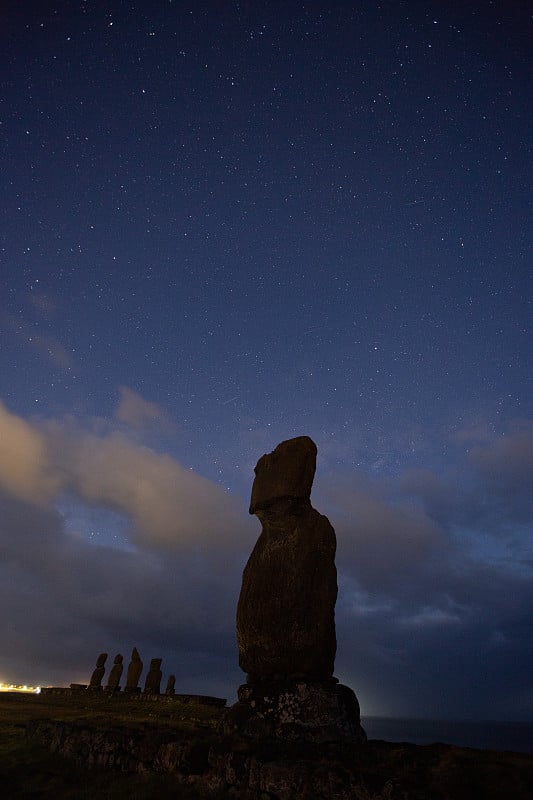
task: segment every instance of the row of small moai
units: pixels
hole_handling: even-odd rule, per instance
[[[151,659],[149,671],[146,676],[143,691],[139,685],[139,681],[143,667],[143,663],[135,646],[132,652],[130,663],[128,667],[124,693],[142,693],[152,695],[161,695],[161,688],[162,673],[161,668],[162,658]],[[120,653],[115,656],[113,665],[109,673],[107,684],[103,687],[102,682],[105,672],[105,663],[108,657],[108,653],[102,653],[97,657],[96,665],[87,688],[92,691],[121,692],[120,682],[123,671],[123,657]],[[170,675],[167,681],[165,695],[175,695],[175,675]]]

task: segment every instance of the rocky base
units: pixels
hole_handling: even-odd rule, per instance
[[[272,681],[240,686],[238,690],[238,702],[228,710],[221,724],[221,732],[225,734],[235,733],[257,740],[275,740],[316,743],[345,742],[357,743],[366,741],[366,735],[360,724],[360,709],[356,695],[350,688],[332,679],[328,681],[289,680],[277,682]]]
[[[88,766],[97,766],[145,775],[151,772],[173,775],[176,782],[176,797],[180,796],[182,785],[199,798],[226,797],[238,800],[393,800],[530,800],[533,781],[533,755],[474,750],[438,744],[428,746],[372,741],[355,744],[348,743],[326,744],[254,741],[236,736],[223,737],[205,729],[192,730],[178,729],[168,725],[121,725],[102,727],[101,723],[84,720],[68,723],[46,720],[35,720],[26,726],[29,736],[55,752]]]

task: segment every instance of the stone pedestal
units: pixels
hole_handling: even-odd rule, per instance
[[[332,742],[366,742],[366,735],[360,724],[360,710],[357,698],[353,690],[332,678],[326,681],[298,680],[268,681],[240,686],[238,690],[238,702],[228,710],[221,724],[223,733],[236,732],[255,739],[321,743]]]
[[[125,694],[140,694],[142,690],[141,691],[141,687],[137,686],[125,686],[123,692]]]

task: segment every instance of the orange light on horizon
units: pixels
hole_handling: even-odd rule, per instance
[[[40,686],[35,687],[26,685],[7,684],[0,681],[0,692],[9,692],[32,693],[38,694],[42,691]]]

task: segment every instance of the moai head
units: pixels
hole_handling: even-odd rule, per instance
[[[270,507],[280,500],[303,501],[309,501],[316,468],[317,447],[308,436],[302,436],[281,442],[271,453],[263,455],[259,460],[255,468],[255,477],[252,489],[249,512],[253,514]]]
[[[104,667],[106,659],[107,659],[108,655],[107,653],[103,653],[98,656],[96,663],[96,668]]]

